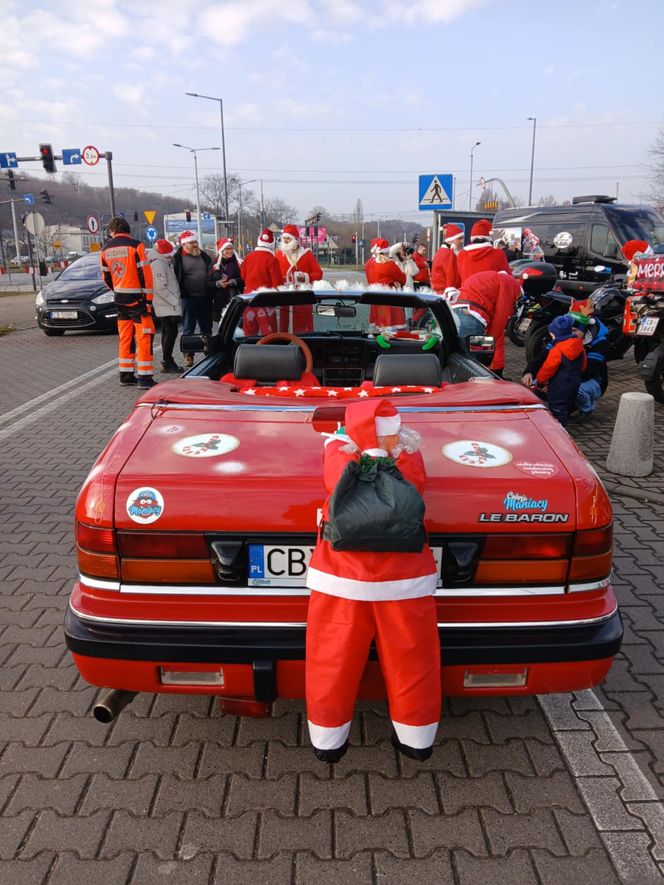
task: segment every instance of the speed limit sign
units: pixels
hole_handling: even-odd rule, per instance
[[[81,153],[82,159],[87,165],[92,166],[96,165],[100,159],[100,152],[94,145],[89,145],[84,147]]]

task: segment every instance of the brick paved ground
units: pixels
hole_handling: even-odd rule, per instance
[[[73,574],[72,507],[79,486],[96,454],[128,410],[135,393],[108,382],[2,441],[0,507],[0,883],[87,883],[102,877],[105,885],[170,882],[205,883],[478,883],[502,879],[511,883],[599,883],[655,881],[656,862],[664,863],[664,836],[658,799],[664,797],[664,601],[664,516],[637,498],[616,497],[616,586],[628,630],[623,651],[602,689],[572,698],[447,700],[436,754],[425,766],[398,759],[387,741],[388,726],[384,704],[361,704],[353,726],[351,751],[335,769],[316,762],[308,745],[302,703],[280,702],[271,721],[221,717],[209,699],[141,696],[110,726],[99,725],[89,713],[97,692],[80,681],[64,647],[61,623]],[[116,341],[105,336],[50,339],[31,329],[0,339],[0,371],[10,386],[10,408],[111,358]],[[597,424],[573,433],[595,460],[604,456],[620,389],[640,389],[631,363],[616,369],[610,392],[599,407]],[[661,472],[643,485],[648,489],[663,486]]]

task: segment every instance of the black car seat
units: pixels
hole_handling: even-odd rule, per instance
[[[412,385],[437,387],[441,385],[442,379],[442,369],[440,361],[435,354],[380,354],[376,360],[373,375],[373,383],[375,387],[382,386]]]
[[[300,348],[292,345],[268,344],[264,345],[248,344],[240,344],[235,352],[233,374],[236,379],[253,379],[257,385],[271,385],[280,380],[291,381],[300,380],[304,371],[305,365],[304,356]]]

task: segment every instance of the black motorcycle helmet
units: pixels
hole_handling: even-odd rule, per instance
[[[544,262],[528,262],[513,270],[513,275],[520,283],[525,294],[531,296],[536,296],[544,294],[552,290],[558,280],[556,268],[552,264]]]
[[[594,309],[594,313],[600,317],[607,318],[622,315],[624,311],[625,301],[625,296],[623,292],[614,286],[605,285],[599,287],[592,292],[590,296],[590,300]]]

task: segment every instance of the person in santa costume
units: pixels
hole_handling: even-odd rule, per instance
[[[374,238],[371,242],[371,256],[364,267],[368,285],[379,285],[391,288],[400,289],[406,284],[406,274],[389,255],[390,247],[388,241],[382,238]],[[405,325],[405,313],[402,307],[391,307],[387,305],[371,305],[369,319],[372,324],[380,326]]]
[[[323,278],[323,272],[318,262],[310,249],[302,246],[298,229],[295,225],[289,224],[284,227],[277,258],[285,284],[295,284],[308,285]],[[291,309],[292,309],[292,332],[298,334],[313,331],[313,305],[295,305],[291,308],[286,306],[280,308],[279,323],[279,331],[289,331]]]
[[[459,294],[454,309],[455,316],[459,322],[459,337],[464,338],[470,335],[488,335],[494,338],[495,346],[494,357],[490,368],[497,374],[502,376],[505,363],[505,330],[509,319],[514,311],[516,302],[522,293],[521,285],[510,272],[482,271],[466,279],[461,285]]]
[[[246,256],[241,265],[241,277],[244,284],[244,293],[247,294],[259,288],[276,288],[283,284],[283,278],[275,253],[275,243],[274,236],[271,230],[265,228],[258,237],[256,248]],[[250,307],[244,310],[242,322],[244,336],[264,335],[277,331],[277,324],[276,307]]]
[[[450,223],[444,226],[443,233],[444,240],[433,259],[431,271],[431,286],[437,292],[443,294],[448,287],[458,288],[461,282],[458,271],[456,253],[463,245],[464,232],[459,226]]]
[[[503,250],[494,248],[491,239],[492,226],[490,221],[486,219],[480,219],[473,226],[471,230],[471,242],[460,251],[457,256],[457,263],[461,284],[471,276],[482,271],[499,271],[503,270],[509,273],[510,269]]]
[[[414,276],[413,281],[416,289],[430,287],[430,271],[427,259],[427,246],[422,243],[417,245],[412,257],[418,268],[418,273]]]
[[[311,591],[308,612],[306,643],[306,700],[309,731],[315,754],[322,762],[336,762],[346,753],[354,706],[371,643],[375,643],[387,691],[390,715],[394,731],[392,740],[398,752],[422,761],[430,757],[441,713],[440,646],[434,597],[438,568],[426,542],[420,552],[380,552],[337,550],[324,537],[331,496],[346,466],[352,461],[371,465],[372,459],[392,459],[404,478],[422,494],[426,476],[417,433],[401,427],[400,415],[387,399],[351,403],[345,411],[345,428],[327,440],[324,455],[324,482],[329,495],[323,506],[321,527],[308,570],[307,585]]]

